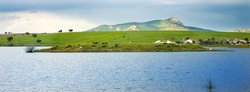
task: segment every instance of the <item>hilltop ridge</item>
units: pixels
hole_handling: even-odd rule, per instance
[[[146,30],[163,31],[161,30],[167,31],[171,30],[172,31],[212,31],[212,30],[200,28],[197,27],[185,26],[183,22],[177,18],[173,17],[170,18],[162,20],[155,20],[144,22],[132,22],[119,24],[113,25],[101,25],[95,28],[88,30],[89,31],[139,31]]]

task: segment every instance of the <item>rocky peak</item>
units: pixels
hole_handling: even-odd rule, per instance
[[[177,18],[173,17],[170,18],[165,20],[171,23],[178,24],[178,25],[182,25],[183,27],[183,23]]]

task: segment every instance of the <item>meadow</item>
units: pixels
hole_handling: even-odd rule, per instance
[[[74,32],[60,33],[56,33],[38,34],[37,37],[33,37],[30,33],[30,35],[21,34],[17,35],[0,35],[0,45],[3,46],[7,46],[11,43],[15,46],[28,46],[33,45],[48,46],[61,45],[59,46],[74,45],[79,45],[77,44],[86,45],[91,44],[94,42],[106,42],[110,44],[151,44],[158,40],[180,40],[184,39],[188,37],[191,39],[195,40],[202,39],[208,39],[213,37],[217,40],[229,39],[233,39],[237,38],[239,39],[250,38],[250,33],[225,32],[197,32],[177,31],[128,31],[124,32]],[[13,36],[13,40],[10,42],[8,42],[7,37],[10,37],[8,36]],[[38,39],[42,40],[41,41],[41,44],[37,44],[36,40]]]
[[[213,38],[217,40],[230,39],[242,39],[250,37],[250,33],[225,32],[199,32],[177,31],[128,31],[124,32],[73,32],[57,33],[37,34],[37,36],[33,36],[32,34],[24,34],[0,35],[0,45],[3,46],[53,46],[53,48],[45,50],[40,51],[59,52],[158,52],[175,51],[173,52],[180,51],[210,51],[197,44],[184,45],[182,44],[167,44],[161,45],[153,43],[158,40],[169,40],[174,41],[183,40],[187,38],[194,40],[205,39],[209,39]],[[10,35],[13,39],[9,41],[7,40]],[[226,47],[221,45],[215,44],[218,46]],[[38,44],[37,40],[41,40]]]

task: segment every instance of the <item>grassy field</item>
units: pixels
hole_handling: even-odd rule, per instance
[[[82,32],[62,33],[41,34],[38,34],[36,38],[32,37],[32,35],[18,35],[12,36],[15,38],[11,41],[13,42],[8,42],[7,39],[8,35],[0,35],[0,45],[3,46],[7,46],[11,43],[15,46],[19,46],[38,45],[35,40],[39,39],[42,40],[41,46],[52,46],[57,45],[61,46],[74,45],[89,45],[93,43],[94,42],[101,42],[99,43],[105,42],[109,44],[119,44],[123,45],[132,44],[141,44],[139,45],[147,44],[151,44],[157,40],[161,40],[165,39],[172,40],[180,40],[184,39],[188,37],[195,40],[202,39],[206,39],[214,37],[216,40],[227,39],[231,39],[240,38],[238,39],[250,38],[250,33],[246,33],[226,32],[183,32],[177,31],[179,32],[169,31],[142,31],[138,32],[134,31],[129,31],[131,32]]]

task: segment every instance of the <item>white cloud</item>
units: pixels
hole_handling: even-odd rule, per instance
[[[76,31],[83,31],[94,27],[98,24],[93,23],[82,18],[78,18],[74,16],[71,17],[47,12],[15,12],[9,13],[1,14],[3,16],[0,16],[0,28],[2,32],[12,32],[16,33],[31,32],[36,32],[40,33],[45,32],[56,32],[61,29],[62,29],[65,31],[72,28],[73,29]]]

